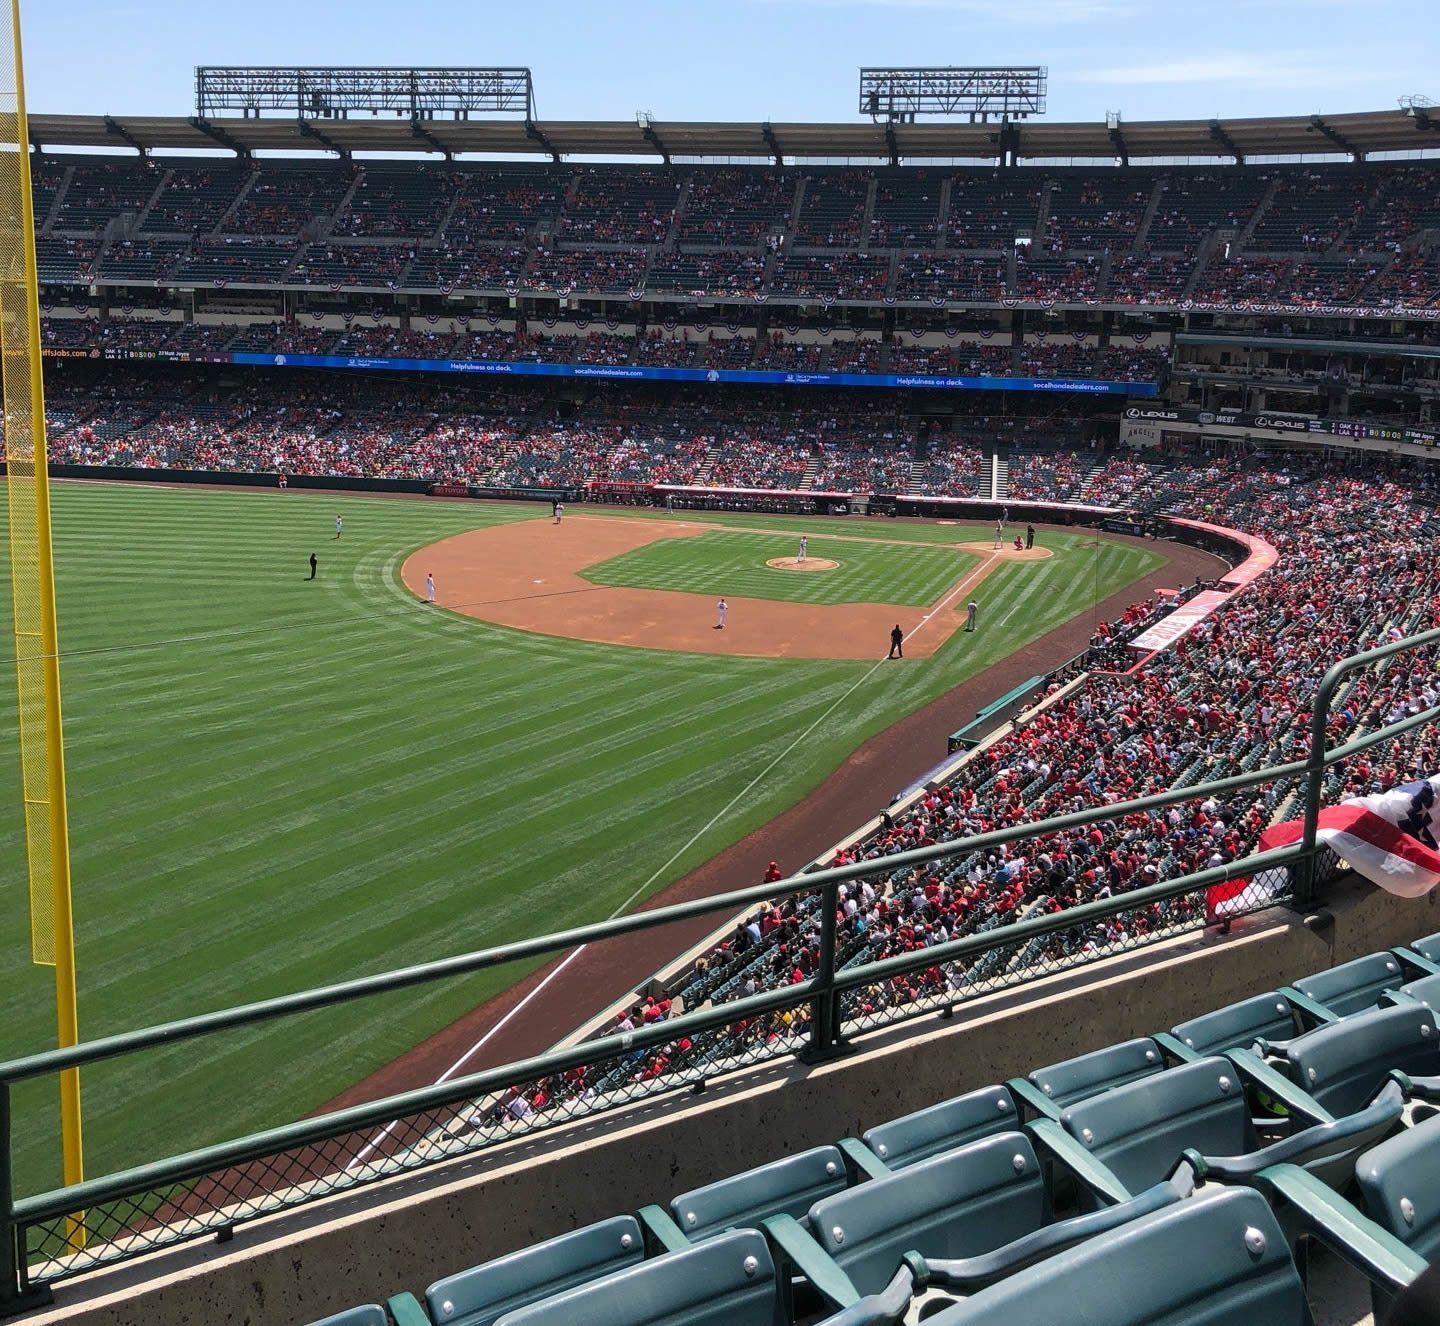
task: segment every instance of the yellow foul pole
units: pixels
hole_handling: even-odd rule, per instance
[[[4,368],[5,451],[19,703],[19,723],[31,909],[32,959],[55,968],[58,1042],[62,1048],[78,1043],[78,1026],[56,612],[46,449],[34,218],[18,0],[10,0],[10,37],[13,60],[13,87],[5,87],[6,72],[0,60],[0,310],[0,350]],[[83,1180],[80,1090],[78,1068],[61,1074],[60,1101],[64,1181],[68,1186]],[[68,1225],[72,1247],[84,1246],[83,1218],[74,1216]]]

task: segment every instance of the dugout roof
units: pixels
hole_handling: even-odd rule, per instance
[[[499,118],[458,120],[365,117],[304,121],[287,118],[221,118],[31,115],[30,140],[39,147],[233,150],[239,152],[446,153],[478,155],[720,158],[928,160],[1012,158],[1093,160],[1289,156],[1346,153],[1356,156],[1440,148],[1440,114],[1416,108],[1333,115],[1106,124],[1029,122],[1006,126],[949,122],[897,124],[617,121],[529,121]]]

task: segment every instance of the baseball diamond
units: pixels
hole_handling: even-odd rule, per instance
[[[1102,607],[1218,566],[1189,549],[1107,537],[1100,549],[1075,547],[1079,533],[1046,530],[1053,558],[985,567],[971,527],[810,520],[811,548],[844,548],[847,567],[828,576],[782,576],[764,567],[764,546],[793,552],[792,522],[719,515],[571,514],[556,528],[545,506],[61,483],[55,493],[57,574],[62,618],[75,874],[90,901],[77,915],[91,1035],[414,959],[529,934],[540,915],[555,924],[597,919],[674,886],[844,773],[859,747],[948,695],[961,713],[978,678],[1061,630],[1072,654],[1091,633],[1098,584]],[[305,1060],[304,1075],[286,1073],[266,1038],[176,1054],[165,1077],[120,1066],[89,1076],[86,1145],[98,1166],[133,1152],[128,1119],[140,1108],[169,1142],[195,1145],[215,1137],[214,1099],[223,1092],[246,1128],[304,1114],[470,1013],[525,975],[512,969],[350,1021],[287,1036],[287,1056]],[[882,579],[887,557],[928,568],[905,610],[908,630],[937,602],[943,606],[908,646],[903,671],[870,672],[885,653],[895,608],[735,598],[726,632],[709,631],[711,595],[594,586],[563,567],[602,564],[628,549],[729,547],[733,538],[760,543],[752,560],[773,591],[800,594],[868,558]],[[40,970],[18,960],[29,942],[23,908],[0,922],[13,1049],[40,1048],[50,1032]],[[942,718],[926,737],[878,757],[897,786],[943,753]],[[36,1126],[19,1139],[17,1164],[28,1182],[54,1177],[53,1131]],[[832,839],[875,800],[873,778],[861,800],[821,791],[812,811]],[[654,631],[625,605],[629,597],[702,606],[691,622],[656,613]],[[790,621],[834,613],[836,625],[758,638],[751,611]],[[991,607],[984,634],[953,636],[973,584]],[[19,793],[0,803],[0,842],[20,850]],[[805,733],[804,742],[713,826],[710,818]],[[601,595],[622,595],[619,616],[578,607]],[[425,573],[434,574],[439,612],[423,603]],[[598,975],[587,984],[612,996],[624,984]],[[318,581],[310,583],[307,556],[318,548]]]

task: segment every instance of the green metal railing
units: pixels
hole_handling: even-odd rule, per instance
[[[166,1023],[0,1064],[0,1316],[46,1300],[48,1285],[91,1269],[208,1234],[225,1236],[237,1223],[406,1170],[441,1162],[518,1134],[691,1085],[761,1059],[797,1055],[808,1062],[831,1057],[864,1031],[1150,942],[1199,925],[1194,897],[1208,886],[1265,872],[1288,872],[1297,902],[1311,900],[1318,885],[1314,826],[1325,769],[1440,718],[1439,705],[1332,749],[1324,748],[1330,701],[1345,674],[1408,649],[1440,643],[1437,630],[1342,661],[1330,669],[1315,696],[1307,758],[1118,803],[940,843],[522,941]],[[14,1197],[12,1087],[77,1067],[465,975],[703,916],[732,916],[755,903],[819,897],[820,941],[816,970],[808,979],[452,1080],[105,1175],[72,1188]],[[1303,776],[1307,777],[1306,832],[1301,842],[1111,897],[1006,924],[913,952],[844,966],[837,951],[839,887],[846,882],[886,875],[1045,835]],[[536,1118],[508,1118],[501,1107],[515,1084],[543,1082],[572,1071],[613,1065],[619,1078],[639,1054],[683,1041],[715,1047],[714,1055],[647,1083],[627,1082]],[[868,1021],[847,1012],[846,999],[896,978],[938,967],[952,974],[947,986]],[[1114,920],[1159,913],[1163,921],[1149,937],[1095,943],[1039,964],[1024,954]],[[743,1028],[784,1017],[785,1033],[747,1044]],[[86,1212],[87,1244],[67,1243],[66,1217]],[[1267,906],[1289,891],[1272,879],[1257,905]]]

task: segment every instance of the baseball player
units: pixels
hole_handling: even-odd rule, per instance
[[[433,574],[427,573],[425,584],[426,584],[426,602],[430,604],[435,604],[435,588]]]
[[[342,518],[338,513],[335,519],[335,538],[338,539],[342,536],[343,525]]]
[[[807,552],[808,540],[806,536],[801,536],[799,543],[798,561],[804,562],[807,558]]]
[[[728,610],[728,606],[726,601],[723,597],[718,600],[716,607],[717,615],[717,621],[713,629],[724,629],[726,615]]]

